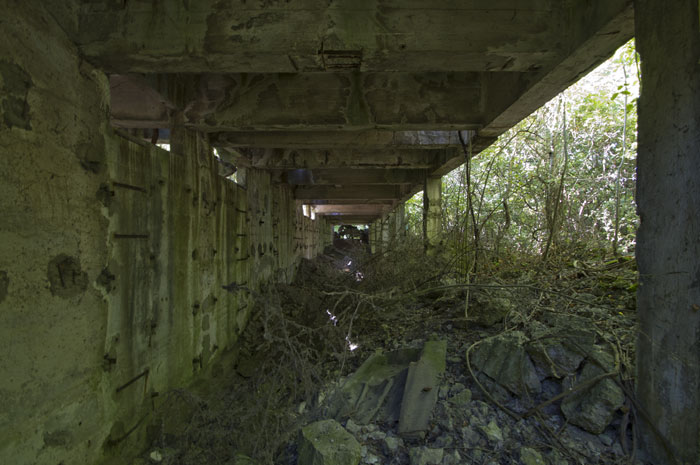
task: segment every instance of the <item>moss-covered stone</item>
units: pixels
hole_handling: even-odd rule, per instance
[[[361,449],[360,445],[351,434],[346,431],[341,425],[334,420],[325,420],[310,424],[302,429],[299,446],[299,456],[298,463],[306,465],[357,465],[361,457]]]

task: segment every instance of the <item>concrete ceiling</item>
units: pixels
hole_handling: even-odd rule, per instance
[[[73,33],[86,59],[110,73],[113,125],[123,128],[170,128],[179,125],[206,132],[224,159],[236,165],[270,170],[275,180],[293,185],[296,197],[308,204],[325,204],[316,214],[362,221],[378,218],[393,205],[421,189],[426,176],[445,174],[465,161],[458,130],[476,154],[501,134],[600,63],[633,35],[633,13],[631,0],[217,0],[144,1],[106,0],[81,3]]]

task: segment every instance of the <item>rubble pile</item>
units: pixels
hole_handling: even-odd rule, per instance
[[[334,250],[321,260],[304,264],[300,274],[305,284],[281,287],[282,312],[311,337],[292,337],[308,345],[294,350],[314,351],[314,389],[303,391],[312,396],[278,394],[273,404],[255,405],[256,394],[241,396],[243,385],[229,387],[227,395],[245,399],[247,422],[229,422],[230,417],[241,417],[240,409],[218,412],[227,427],[231,454],[217,463],[236,465],[393,465],[522,464],[526,465],[645,464],[643,457],[634,457],[633,429],[636,418],[632,389],[633,346],[636,330],[631,300],[620,289],[614,297],[597,288],[594,294],[571,291],[566,295],[554,286],[529,279],[523,284],[502,284],[496,280],[463,286],[450,279],[428,283],[432,288],[409,292],[399,286],[375,288],[376,284],[357,281],[358,272],[370,277],[374,271],[360,266],[349,250]],[[273,352],[256,350],[257,339],[249,337],[249,348],[237,368],[250,386],[279,388],[271,375],[253,367],[282,367],[266,362]],[[244,429],[258,416],[269,422],[282,417],[275,434],[267,435],[252,448],[242,438],[255,428]],[[333,347],[321,362],[321,347]],[[175,441],[169,446],[176,451],[183,446]],[[173,458],[169,463],[190,463]],[[314,275],[322,276],[321,282],[314,282]],[[263,416],[254,409],[266,408]],[[338,350],[338,340],[346,346]]]

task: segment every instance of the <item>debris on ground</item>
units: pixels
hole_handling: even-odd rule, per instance
[[[183,464],[332,465],[380,464],[391,465],[523,464],[527,465],[644,464],[643,458],[634,456],[634,425],[636,415],[632,384],[635,331],[633,273],[615,267],[616,278],[560,272],[554,277],[529,273],[460,284],[458,277],[446,275],[440,260],[413,256],[404,250],[370,257],[362,247],[330,247],[322,258],[302,264],[294,284],[273,286],[258,295],[249,328],[244,332],[233,378],[222,381],[223,388],[202,398],[184,390],[170,396],[184,407],[169,413],[164,402],[162,427],[154,445],[169,452],[159,463]],[[605,282],[616,283],[614,288],[603,288]]]

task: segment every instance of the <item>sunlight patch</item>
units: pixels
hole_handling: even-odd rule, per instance
[[[329,317],[329,318],[333,323],[334,326],[337,326],[338,318],[338,317],[331,313],[329,309],[326,309],[326,312]]]

